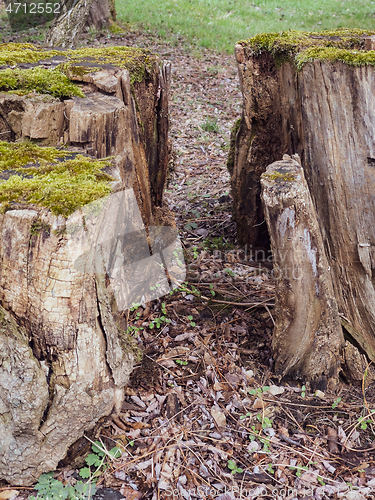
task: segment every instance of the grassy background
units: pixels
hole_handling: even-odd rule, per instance
[[[118,18],[134,27],[156,31],[163,38],[180,35],[199,46],[232,53],[237,40],[249,38],[257,33],[292,29],[312,31],[342,27],[352,27],[366,29],[375,29],[375,2],[370,0],[222,0],[116,0],[116,9]]]

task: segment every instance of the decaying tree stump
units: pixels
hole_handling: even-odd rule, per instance
[[[232,147],[232,185],[239,236],[242,242],[255,246],[263,246],[266,242],[260,231],[264,217],[260,197],[260,177],[269,164],[281,159],[284,153],[299,155],[315,209],[333,285],[334,296],[347,334],[367,355],[371,360],[375,360],[375,227],[373,223],[375,215],[374,191],[375,187],[375,71],[374,32],[338,30],[333,32],[311,33],[287,32],[260,35],[236,45],[236,53],[244,102],[242,118],[235,132]],[[304,302],[307,298],[299,295],[295,300]],[[273,251],[276,255],[279,250],[273,246]]]
[[[326,388],[329,381],[337,381],[344,342],[337,304],[334,297],[331,277],[316,213],[304,175],[303,169],[296,160],[286,159],[270,165],[261,177],[262,189],[262,198],[273,251],[274,274],[276,279],[276,321],[272,344],[275,361],[275,372],[280,375],[301,380],[310,381],[315,388]]]
[[[29,485],[36,481],[41,473],[54,469],[75,442],[97,425],[98,421],[120,408],[124,389],[139,352],[127,330],[125,309],[130,308],[137,276],[149,275],[138,294],[149,301],[154,295],[146,286],[158,283],[170,291],[170,284],[162,267],[176,269],[175,260],[183,260],[174,232],[153,226],[173,224],[171,214],[161,205],[168,151],[168,110],[167,106],[168,70],[160,71],[158,59],[146,51],[118,47],[89,52],[89,61],[76,52],[46,52],[28,45],[20,47],[15,45],[0,46],[0,60],[15,64],[20,51],[24,55],[23,68],[32,72],[35,64],[52,76],[65,61],[64,71],[73,74],[77,87],[64,80],[62,88],[43,80],[45,94],[40,95],[18,87],[21,95],[4,92],[0,94],[0,136],[4,142],[0,142],[0,200],[2,204],[0,224],[0,478],[12,484]],[[185,276],[169,272],[169,278],[176,283]],[[21,84],[25,86],[31,73],[23,73]],[[59,144],[68,146],[58,149],[44,147]],[[47,93],[60,93],[64,98],[54,97]],[[150,182],[149,171],[153,173],[154,183]],[[150,248],[159,255],[150,255]],[[108,62],[110,56],[117,66]],[[110,156],[109,160],[96,160]]]

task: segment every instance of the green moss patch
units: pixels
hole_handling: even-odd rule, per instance
[[[262,176],[263,177],[268,180],[282,181],[285,182],[292,182],[296,180],[296,179],[293,175],[293,174],[286,172],[281,172],[275,171],[275,172],[268,174],[270,173],[263,173]]]
[[[145,49],[118,46],[116,47],[94,48],[87,48],[67,51],[68,55],[69,61],[63,65],[65,72],[73,68],[73,71],[77,71],[75,68],[79,67],[79,63],[89,64],[94,66],[94,70],[102,69],[95,66],[98,65],[109,65],[128,70],[130,74],[130,79],[132,84],[143,81],[152,71],[157,63],[158,58]]]
[[[242,46],[251,48],[254,53],[260,53],[264,51],[270,52],[273,56],[278,66],[287,61],[295,62],[299,70],[307,63],[317,59],[336,61],[339,60],[347,64],[359,66],[361,65],[374,64],[374,51],[363,52],[363,48],[366,36],[375,35],[375,31],[355,29],[340,28],[332,31],[312,32],[306,32],[289,30],[278,33],[267,33],[259,34],[250,39],[239,42]]]
[[[361,66],[368,65],[375,66],[375,51],[366,51],[340,49],[332,47],[311,47],[304,50],[295,56],[295,60],[298,71],[306,64],[314,60],[319,59],[327,61],[340,61],[351,66]]]
[[[84,97],[84,94],[80,88],[69,80],[59,69],[47,69],[37,67],[28,69],[9,69],[0,70],[0,90],[5,91],[13,91],[18,94],[23,95],[34,91],[40,94],[48,94],[58,98],[66,98],[74,96]]]
[[[25,70],[15,69],[6,69],[2,77],[4,84],[1,88],[17,89],[25,92],[29,90],[28,82],[41,90],[35,90],[41,93],[49,93],[57,97],[68,97],[74,95],[82,96],[78,88],[72,84],[68,78],[71,75],[81,76],[91,72],[100,70],[104,66],[108,65],[129,70],[131,83],[144,81],[150,75],[158,62],[158,57],[146,49],[119,46],[115,47],[89,48],[62,51],[52,50],[46,50],[27,43],[21,44],[9,43],[0,45],[0,66],[11,66],[21,63],[34,64],[53,57],[63,57],[67,59],[54,69],[29,69]],[[24,83],[25,87],[20,86]]]
[[[63,159],[70,155],[70,152],[64,151],[51,147],[41,147],[29,142],[11,143],[0,141],[0,171],[6,170],[8,169],[17,170],[29,164],[34,164],[38,163],[41,164],[56,163],[59,159]]]
[[[9,168],[18,173],[12,175],[6,180],[0,181],[0,202],[6,203],[13,202],[22,202],[36,204],[48,208],[55,215],[62,215],[66,217],[79,208],[97,199],[108,195],[111,191],[110,183],[113,179],[102,170],[111,163],[109,159],[95,160],[79,155],[72,159],[61,159],[72,153],[60,151],[54,148],[46,148],[26,143],[12,143],[0,142],[1,166],[3,170]]]
[[[0,66],[14,65],[20,63],[36,63],[42,60],[63,54],[62,52],[54,50],[46,50],[35,46],[29,43],[9,43],[0,45]]]

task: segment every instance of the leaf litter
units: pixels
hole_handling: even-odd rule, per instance
[[[175,214],[187,260],[187,280],[172,294],[130,312],[129,322],[143,351],[143,359],[133,372],[120,413],[106,419],[97,437],[108,450],[117,445],[122,451],[121,458],[113,459],[97,483],[98,491],[117,491],[126,499],[190,499],[199,498],[225,500],[245,498],[362,500],[375,497],[374,390],[363,375],[362,387],[342,384],[335,393],[311,393],[308,385],[288,384],[283,387],[273,375],[272,343],[274,292],[271,260],[268,255],[255,261],[236,245],[236,228],[232,220],[229,175],[226,168],[230,130],[240,113],[241,100],[234,57],[190,46],[178,35],[165,42],[150,32],[140,33],[130,31],[125,35],[103,35],[98,43],[146,46],[173,63],[170,109],[173,152],[165,201]],[[73,484],[80,472],[67,467],[55,473],[56,477]],[[0,498],[10,498],[8,488],[0,488]],[[27,493],[20,493],[17,498],[28,498]]]

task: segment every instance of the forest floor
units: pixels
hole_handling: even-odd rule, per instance
[[[143,351],[143,359],[133,373],[120,414],[108,420],[97,437],[106,449],[120,448],[122,456],[110,462],[99,478],[96,488],[109,488],[93,498],[160,499],[190,499],[199,498],[225,500],[244,498],[321,500],[327,498],[354,500],[372,498],[375,491],[375,471],[374,422],[370,409],[375,407],[374,393],[364,377],[362,387],[342,384],[335,393],[310,392],[309,385],[295,382],[283,385],[274,377],[271,344],[273,324],[274,286],[271,261],[267,254],[258,258],[236,245],[236,228],[232,221],[229,177],[226,166],[231,128],[241,113],[241,97],[234,57],[190,46],[178,38],[167,43],[151,34],[130,32],[125,35],[88,34],[86,43],[94,46],[121,44],[147,47],[172,63],[172,83],[170,103],[172,154],[170,182],[164,199],[175,214],[186,257],[187,271],[186,281],[173,294],[131,311],[129,321]],[[66,466],[53,476],[66,484],[80,479],[77,468]],[[30,493],[20,492],[17,498],[27,498]]]

